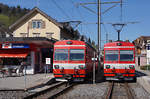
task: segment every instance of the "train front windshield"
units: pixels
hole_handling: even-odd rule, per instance
[[[69,60],[74,61],[80,61],[84,60],[84,54],[85,54],[83,49],[70,49],[68,52],[68,49],[56,49],[54,55],[54,60],[61,61],[59,60],[64,61],[68,60],[68,56],[69,58]]]
[[[131,49],[131,51],[127,50],[121,50],[120,53],[120,61],[133,61],[134,59],[134,53]]]
[[[70,60],[73,61],[74,60],[75,61],[84,60],[84,50],[80,49],[70,49]]]
[[[54,55],[54,60],[64,60],[62,61],[68,60],[68,49],[56,49]]]
[[[119,53],[117,50],[106,50],[105,53],[105,61],[118,61],[118,57]]]
[[[134,54],[133,50],[120,50],[120,54],[119,53],[119,51],[117,50],[106,50],[105,53],[105,61],[120,61],[118,60],[123,61],[134,61]],[[120,60],[119,58],[119,54],[120,56]]]

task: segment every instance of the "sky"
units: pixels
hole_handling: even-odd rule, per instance
[[[117,31],[116,31],[112,25],[112,24],[121,23],[126,24],[123,28],[120,34],[120,39],[123,40],[130,40],[130,42],[141,36],[150,36],[150,12],[149,14],[150,6],[150,0],[123,0],[122,11],[122,18],[121,15],[121,8],[119,3],[116,4],[101,4],[101,21],[104,24],[101,24],[101,44],[102,48],[103,46],[106,42],[106,34],[108,34],[108,39],[114,41],[118,39]],[[0,3],[6,4],[9,6],[15,6],[20,5],[22,9],[23,8],[33,9],[36,5],[38,7],[44,12],[59,22],[76,21],[81,21],[81,23],[76,27],[74,28],[79,30],[80,34],[84,35],[97,43],[97,34],[97,13],[97,5],[95,4],[88,4],[83,6],[80,4],[89,3],[95,3],[98,1],[96,0],[0,0]],[[108,2],[121,1],[119,0],[101,0],[102,3],[104,2]],[[103,14],[102,13],[114,5],[116,6],[112,8],[110,10]],[[84,7],[90,8],[93,12],[92,12]]]

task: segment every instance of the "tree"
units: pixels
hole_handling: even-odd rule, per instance
[[[17,5],[16,12],[17,14],[21,13],[21,9],[20,5]]]
[[[81,37],[81,41],[85,41],[83,34]]]
[[[12,14],[15,15],[16,15],[16,8],[14,7],[12,7]]]
[[[91,40],[89,36],[88,42],[91,44]]]
[[[92,45],[95,46],[95,41],[92,41]]]

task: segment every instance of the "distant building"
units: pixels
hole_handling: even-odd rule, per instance
[[[134,43],[134,44],[136,48],[136,62],[138,66],[146,65],[150,65],[150,36],[141,36],[132,42]]]

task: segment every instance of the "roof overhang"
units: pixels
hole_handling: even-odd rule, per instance
[[[26,58],[28,54],[29,53],[0,53],[0,58]]]
[[[53,44],[58,40],[54,39],[50,39],[43,37],[9,37],[7,38],[0,38],[0,44],[7,43],[21,43],[30,44],[34,44],[40,46],[44,46],[48,45],[49,46],[53,46]]]

